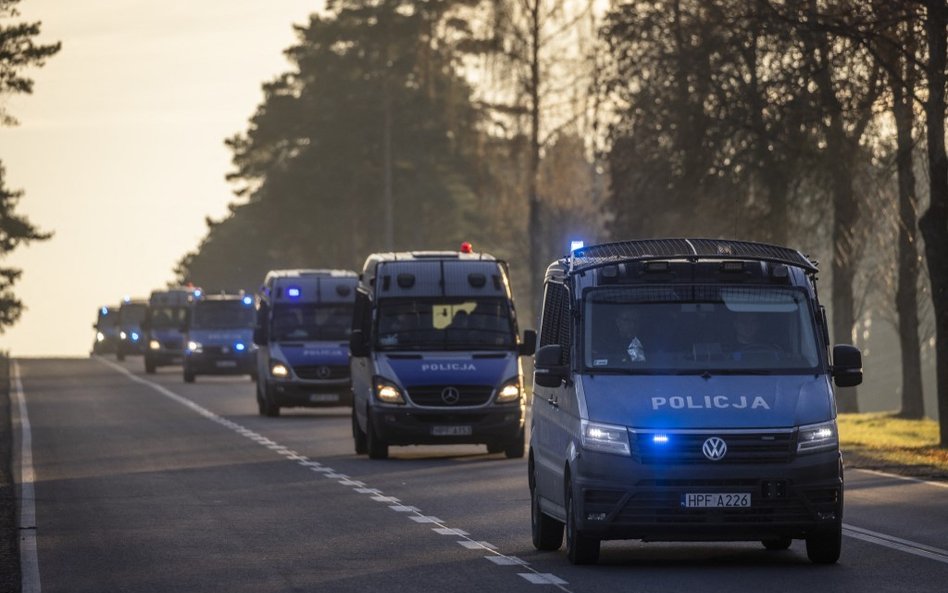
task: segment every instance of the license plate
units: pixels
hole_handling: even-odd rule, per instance
[[[309,397],[309,401],[314,403],[321,402],[335,402],[339,401],[339,395],[332,393],[323,393],[319,394],[311,394]]]
[[[686,493],[682,495],[681,506],[685,508],[751,508],[751,493]]]
[[[470,426],[460,425],[462,426],[436,426],[432,427],[432,436],[466,436],[472,434],[472,427]]]
[[[223,360],[225,361],[216,361],[216,368],[237,368],[237,362],[235,361]]]

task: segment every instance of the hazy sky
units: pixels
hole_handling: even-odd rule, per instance
[[[18,356],[88,354],[94,335],[91,325],[99,305],[118,303],[124,295],[143,296],[173,279],[173,266],[182,255],[195,248],[205,233],[205,216],[221,217],[234,197],[224,177],[230,168],[230,155],[222,140],[246,129],[246,122],[262,99],[261,84],[289,67],[281,51],[295,42],[292,25],[306,22],[310,13],[323,7],[322,0],[23,0],[20,5],[23,20],[43,22],[41,41],[61,41],[64,48],[41,69],[29,71],[35,81],[34,94],[4,100],[9,112],[21,121],[19,128],[0,128],[0,158],[6,167],[6,187],[26,190],[18,210],[41,229],[55,231],[54,239],[19,249],[2,263],[25,270],[15,290],[28,308],[18,324],[0,336],[0,347]]]

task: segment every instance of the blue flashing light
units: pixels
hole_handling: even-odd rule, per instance
[[[108,315],[109,311],[108,308],[103,306],[100,310],[101,314],[104,316]]]
[[[661,434],[657,434],[652,436],[652,442],[655,444],[664,444],[668,443],[669,439],[667,435]]]
[[[571,252],[575,251],[584,247],[584,241],[578,240],[573,240],[570,244],[570,250]]]
[[[123,300],[125,303],[129,303],[131,299],[130,296],[127,295],[123,297]]]
[[[291,287],[287,289],[287,294],[289,298],[298,298],[301,296],[301,292],[300,288],[296,287]]]
[[[195,289],[193,292],[193,296],[196,298],[200,298],[202,295],[203,294],[201,289]]]
[[[243,304],[247,306],[249,306],[253,304],[253,298],[250,296],[244,296],[242,300]]]
[[[136,332],[131,332],[131,337],[133,341],[137,341],[140,337],[140,335]]]
[[[239,342],[235,343],[234,348],[236,351],[241,352],[245,351],[246,347],[245,344],[241,343],[242,342]]]

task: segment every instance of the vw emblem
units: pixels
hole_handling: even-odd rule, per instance
[[[453,405],[459,402],[460,398],[460,394],[459,390],[455,387],[449,387],[444,388],[441,393],[441,398],[444,403],[448,405]]]
[[[727,446],[724,440],[718,437],[710,437],[703,442],[702,451],[706,458],[712,461],[719,461],[725,457],[727,450]]]
[[[316,371],[317,377],[320,379],[328,379],[331,374],[331,369],[327,366],[319,366]]]

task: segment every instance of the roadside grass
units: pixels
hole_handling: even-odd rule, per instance
[[[844,462],[847,467],[874,469],[923,478],[948,479],[948,449],[939,448],[939,423],[931,419],[911,420],[899,418],[892,411],[881,413],[841,414],[837,417]]]

